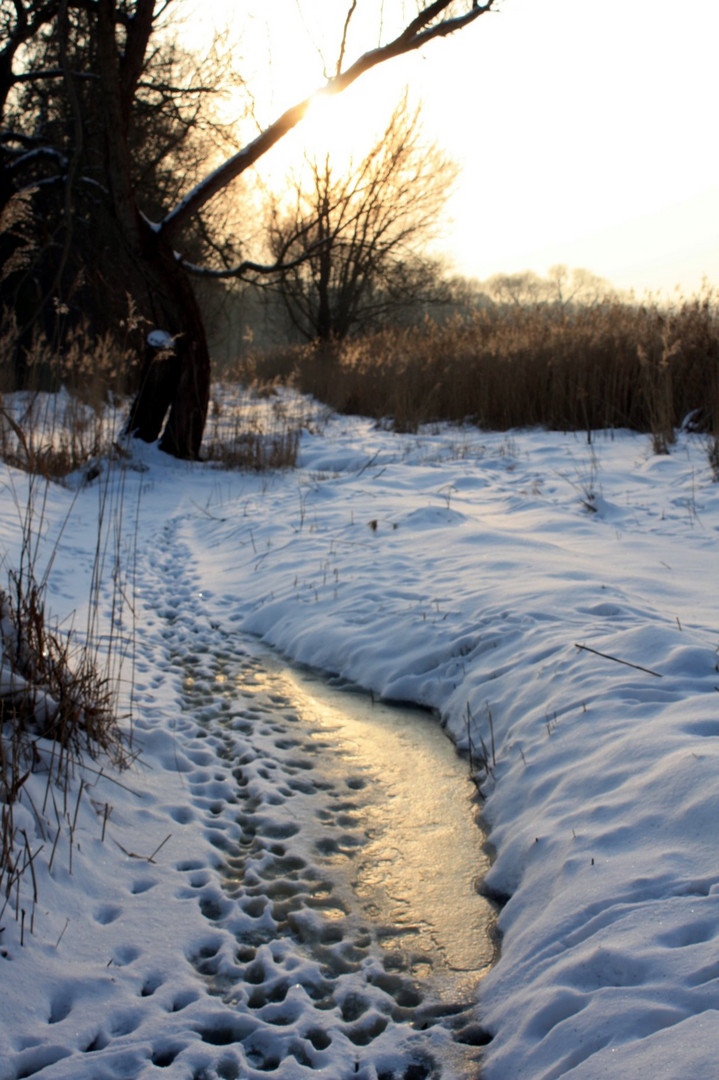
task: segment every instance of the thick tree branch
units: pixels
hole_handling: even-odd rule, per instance
[[[128,27],[125,47],[120,66],[124,107],[129,113],[139,80],[142,75],[148,43],[153,29],[153,20],[155,0],[137,0],[135,13]]]
[[[99,0],[71,0],[70,7],[88,12],[93,15],[97,13]],[[128,12],[115,9],[114,16],[115,22],[128,28],[133,18]]]
[[[201,267],[184,260],[180,255],[176,255],[184,269],[196,276],[217,279],[242,278],[247,272],[267,276],[293,269],[307,261],[327,240],[315,241],[305,247],[300,255],[288,262],[284,262],[288,252],[292,246],[308,234],[315,224],[311,221],[297,228],[280,246],[273,264],[263,264],[250,260],[244,260],[235,266],[222,269],[216,269]]]
[[[326,241],[322,240],[312,245],[298,257],[288,262],[278,261],[272,264],[263,264],[248,260],[244,260],[235,267],[221,270],[215,270],[194,265],[184,260],[180,260],[184,269],[195,276],[214,279],[225,279],[242,278],[248,274],[259,274],[265,276],[288,271],[307,261]]]
[[[434,22],[450,5],[453,0],[437,0],[424,8],[399,36],[387,44],[368,51],[343,72],[328,81],[322,92],[336,95],[345,90],[363,74],[387,60],[418,50],[436,38],[449,36],[471,23],[492,9],[496,0],[489,0],[483,5],[476,4],[463,14],[450,17]],[[157,227],[158,231],[171,236],[190,220],[193,215],[229,184],[257,161],[302,120],[314,96],[311,95],[287,110],[255,139],[211,173],[186,196],[165,218]]]

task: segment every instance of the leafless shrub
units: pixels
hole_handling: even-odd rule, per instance
[[[50,624],[46,611],[44,587],[36,582],[30,570],[9,573],[9,590],[0,590],[0,625],[2,633],[3,680],[0,686],[0,719],[10,718],[16,736],[28,751],[24,756],[32,758],[31,744],[37,739],[50,739],[71,754],[109,752],[118,745],[119,735],[114,716],[112,687],[99,674],[92,655],[82,647],[74,653],[72,636],[64,634]],[[0,793],[5,793],[1,780]]]

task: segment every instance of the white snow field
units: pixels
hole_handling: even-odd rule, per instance
[[[389,1080],[481,1076],[486,1080],[702,1080],[719,1076],[719,621],[717,609],[719,498],[701,438],[682,433],[670,456],[653,456],[648,437],[622,432],[586,436],[540,431],[497,433],[442,427],[397,436],[364,419],[329,417],[302,433],[298,470],[258,475],[172,461],[153,447],[132,446],[124,468],[47,492],[39,567],[56,551],[48,574],[49,606],[81,627],[96,543],[99,495],[105,483],[122,485],[123,556],[135,619],[133,764],[120,774],[93,762],[48,799],[42,774],[29,778],[14,817],[33,850],[38,897],[30,933],[33,886],[27,875],[0,917],[0,1080],[116,1080],[128,1078]],[[379,957],[374,936],[327,881],[326,871],[365,841],[359,821],[377,792],[342,756],[330,730],[301,728],[290,695],[268,673],[260,645],[384,696],[430,707],[482,776],[483,817],[494,858],[483,885],[499,905],[500,956],[464,1012],[424,998],[420,962],[399,944]],[[27,478],[2,466],[0,540],[8,569],[16,562]],[[57,818],[74,823],[72,849],[65,831],[49,865]],[[400,761],[413,770],[412,742],[403,741]],[[111,583],[108,576],[101,617],[108,618]]]

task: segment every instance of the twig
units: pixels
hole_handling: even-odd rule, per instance
[[[172,834],[168,834],[162,842],[161,842],[147,859],[148,862],[153,862],[155,856],[165,844],[171,838]]]
[[[29,865],[31,871],[33,886],[33,903],[36,904],[38,900],[38,888],[34,865],[34,860],[39,853],[43,850],[44,844],[33,854],[31,850],[30,843],[26,832],[23,828],[22,832],[25,842],[27,853],[27,858],[26,867]]]
[[[48,867],[48,872],[51,873],[57,846],[60,837],[61,831],[61,825],[59,823],[58,827],[53,845],[49,862]]]
[[[155,856],[165,844],[171,838],[172,834],[168,834],[165,838],[154,850],[149,856],[138,854],[127,849],[115,838],[113,838],[116,844],[128,857],[138,859],[149,862],[153,862]]]
[[[359,470],[356,474],[356,478],[361,477],[364,472],[374,464],[380,453],[379,448],[367,461]]]
[[[98,778],[106,780],[112,783],[138,798],[143,798],[144,796],[142,792],[136,790],[121,782],[116,778],[101,769],[94,768],[84,761],[76,761],[75,765],[98,776]]]
[[[73,820],[71,828],[71,832],[74,833],[77,825],[78,816],[80,804],[85,785],[84,777],[82,778],[80,784]]]
[[[494,733],[493,716],[488,702],[486,706],[487,710],[490,733],[490,738],[492,761],[492,766],[496,768],[495,737]]]
[[[583,644],[575,643],[575,647],[581,650],[587,651],[599,656],[621,664],[644,672],[659,678],[664,677],[661,673],[640,665],[626,661]]]

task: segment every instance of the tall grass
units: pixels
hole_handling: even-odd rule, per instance
[[[0,916],[9,906],[23,926],[27,906],[31,931],[38,897],[36,868],[42,859],[51,870],[62,837],[67,837],[71,863],[77,811],[85,783],[81,780],[74,813],[67,803],[70,791],[96,758],[120,767],[131,754],[131,731],[119,727],[118,700],[120,669],[133,644],[132,617],[127,630],[125,609],[131,609],[130,568],[124,560],[124,475],[110,464],[124,454],[116,440],[125,405],[117,396],[126,357],[109,339],[93,337],[86,328],[69,331],[55,348],[41,335],[34,335],[22,353],[22,390],[17,393],[17,330],[12,316],[5,315],[0,328],[0,459],[30,475],[22,478],[8,474],[6,486],[13,491],[20,535],[19,554],[12,562],[1,552],[6,584],[0,586]],[[46,604],[47,578],[55,553],[50,553],[44,570],[40,566],[41,539],[47,528],[46,508],[51,481],[61,479],[95,459],[92,474],[98,495],[97,535],[86,600],[87,624],[71,628],[58,624]],[[101,623],[99,616],[101,598],[109,613]],[[107,580],[112,582],[110,598],[104,596]]]
[[[313,423],[317,409],[296,395],[287,395],[277,380],[260,386],[254,379],[243,386],[226,374],[223,382],[214,384],[209,416],[201,451],[203,459],[224,468],[266,471],[295,467],[302,429]]]
[[[363,338],[278,351],[252,359],[252,376],[268,378],[275,374],[293,380],[300,390],[314,395],[338,411],[389,419],[397,431],[412,431],[421,423],[437,420],[468,421],[492,430],[538,425],[557,430],[587,430],[627,428],[654,433],[656,450],[667,450],[676,428],[690,417],[695,426],[708,432],[716,427],[719,375],[719,311],[714,296],[708,292],[671,308],[607,300],[576,308],[542,305],[485,308],[441,326],[429,323],[418,328],[391,329]]]
[[[95,466],[98,496],[97,539],[89,579],[86,626],[61,626],[48,610],[45,593],[54,551],[41,570],[40,561],[50,483],[87,464],[90,459],[118,457],[116,441],[119,413],[113,406],[129,359],[108,337],[98,338],[85,326],[69,330],[54,344],[38,332],[26,338],[24,348],[13,313],[5,311],[0,317],[0,459],[30,475],[23,477],[6,476],[5,487],[14,494],[20,540],[18,556],[12,561],[0,551],[6,584],[0,586],[0,918],[8,907],[22,924],[21,942],[24,938],[26,907],[31,931],[38,897],[38,868],[41,858],[51,870],[62,837],[68,837],[71,864],[77,812],[85,783],[81,779],[74,814],[67,801],[80,769],[85,777],[93,758],[121,766],[131,753],[131,732],[121,730],[117,715],[120,667],[135,638],[123,623],[124,608],[132,607],[127,586],[130,569],[122,563],[123,484],[110,467]],[[99,617],[101,594],[110,614],[101,627]],[[104,581],[112,580],[110,601],[104,597]]]
[[[131,603],[127,586],[129,570],[121,564],[123,546],[119,538],[123,511],[123,487],[106,482],[99,487],[97,538],[90,577],[86,624],[75,630],[59,624],[46,607],[47,577],[56,553],[50,552],[44,572],[39,571],[41,539],[46,530],[48,482],[33,475],[19,481],[14,493],[21,536],[19,555],[14,566],[6,567],[7,583],[0,591],[0,918],[8,906],[22,922],[23,939],[26,908],[30,913],[31,932],[38,895],[36,867],[41,853],[50,871],[62,836],[67,837],[71,864],[77,810],[86,782],[81,780],[73,812],[69,804],[69,791],[77,788],[77,775],[86,776],[91,761],[99,758],[116,766],[125,765],[131,753],[131,731],[122,730],[118,721],[119,676],[123,660],[133,646],[134,634],[124,627],[123,612]],[[100,626],[99,609],[103,583],[109,576],[113,582],[106,625]],[[28,821],[34,822],[35,851],[28,835]],[[100,763],[90,771],[103,771]]]
[[[113,390],[110,375],[123,356],[107,344],[75,330],[55,356],[45,340],[36,337],[25,356],[28,376],[23,391],[0,394],[0,459],[29,475],[20,478],[8,473],[7,484],[14,492],[20,534],[19,555],[10,566],[0,550],[0,565],[5,565],[6,585],[0,584],[0,919],[9,908],[23,925],[27,910],[31,932],[38,898],[36,868],[43,862],[51,870],[65,837],[72,864],[73,836],[85,779],[95,758],[97,771],[127,763],[133,753],[132,731],[118,722],[118,696],[123,665],[134,649],[132,587],[134,552],[128,549],[125,479],[134,459],[127,440],[118,438],[128,403]],[[294,465],[301,431],[318,409],[278,386],[239,388],[216,386],[204,447],[205,460],[233,468],[272,469]],[[73,630],[59,625],[46,606],[46,588],[54,551],[43,571],[40,567],[41,538],[47,530],[47,498],[53,481],[64,483],[68,474],[82,467],[98,496],[94,557],[89,572],[86,624]],[[13,344],[12,320],[5,323],[5,343]],[[95,355],[98,371],[90,370]],[[109,808],[106,803],[103,834]]]

